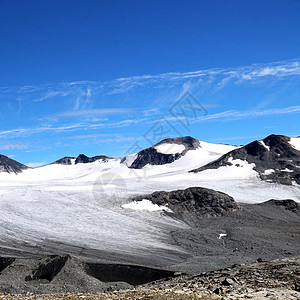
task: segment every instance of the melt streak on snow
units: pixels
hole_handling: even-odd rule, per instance
[[[208,170],[198,173],[189,173],[190,170],[217,159],[222,155],[236,148],[228,145],[217,145],[201,142],[201,147],[195,150],[190,150],[184,156],[170,164],[155,166],[148,165],[141,169],[135,170],[129,169],[125,163],[121,163],[121,159],[112,159],[107,162],[96,161],[88,164],[64,165],[53,164],[33,169],[29,169],[19,174],[0,173],[0,208],[1,214],[0,227],[1,245],[14,245],[14,251],[27,245],[33,246],[40,245],[47,241],[52,241],[85,247],[106,251],[112,251],[124,254],[147,256],[151,253],[159,253],[171,251],[180,253],[182,249],[172,245],[168,241],[170,231],[179,228],[186,228],[187,225],[164,214],[162,210],[153,212],[153,204],[144,201],[138,204],[132,204],[129,198],[134,195],[151,193],[155,191],[163,190],[168,191],[187,188],[193,186],[207,187],[227,193],[240,202],[261,202],[271,198],[278,199],[293,199],[299,202],[299,186],[285,186],[265,182],[259,179],[252,166],[241,160],[232,160],[232,165],[213,170]],[[108,173],[118,176],[103,176]]]

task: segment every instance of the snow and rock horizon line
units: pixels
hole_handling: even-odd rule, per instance
[[[130,156],[137,155],[149,149],[154,149],[158,152],[165,155],[175,156],[178,154],[184,155],[188,150],[193,150],[197,148],[197,147],[201,147],[201,143],[208,143],[203,141],[196,139],[190,136],[183,136],[185,137],[166,138],[155,144],[136,153],[130,154],[123,157],[114,158],[110,156],[104,155],[98,155],[89,157],[84,154],[80,153],[77,157],[71,156],[65,156],[55,161],[41,166],[35,167],[30,167],[4,155],[0,154],[0,172],[5,171],[9,173],[10,171],[5,168],[1,168],[4,161],[5,166],[10,163],[15,166],[18,165],[17,172],[12,170],[13,173],[21,172],[26,169],[34,169],[46,166],[53,164],[63,164],[70,165],[80,163],[89,163],[94,162],[98,160],[105,162],[111,159],[119,159],[123,162]],[[300,151],[300,136],[294,137],[287,136],[283,135],[272,134],[261,140],[255,140],[245,145],[246,146],[256,141],[260,142],[265,148],[264,140],[265,140],[273,136],[288,138],[290,140],[290,144],[297,150]],[[214,145],[225,145],[237,147],[243,147],[244,145],[237,146],[224,143],[217,143]],[[166,149],[169,147],[163,147],[167,144],[171,144],[173,145],[171,149]],[[187,147],[181,148],[180,147],[182,144]],[[208,144],[214,144],[213,142]],[[173,159],[175,160],[180,157]],[[131,167],[130,165],[127,167]]]

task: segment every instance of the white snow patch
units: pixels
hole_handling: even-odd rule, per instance
[[[273,173],[274,172],[276,171],[273,169],[268,169],[264,171],[263,175],[269,175]]]
[[[144,199],[141,201],[134,201],[130,203],[122,205],[121,206],[122,208],[136,210],[146,210],[151,212],[158,211],[164,211],[173,212],[168,207],[164,206],[160,206],[156,204],[153,204],[150,200]]]
[[[292,172],[294,171],[287,168],[284,169],[280,171],[285,172]]]
[[[165,144],[161,144],[155,147],[155,149],[159,152],[163,154],[174,154],[181,153],[185,150],[185,146],[183,145],[177,144],[163,143]]]
[[[132,164],[136,159],[138,155],[139,154],[135,153],[127,156],[126,157],[123,163],[127,166],[130,167]]]
[[[293,147],[297,150],[300,151],[300,137],[296,137],[298,138],[290,138],[290,141],[289,142],[292,146]]]
[[[262,140],[260,141],[259,141],[269,152],[270,150],[270,146],[267,146]]]
[[[218,239],[222,239],[222,238],[227,236],[227,234],[225,233],[221,233],[220,235],[219,233]]]
[[[254,163],[250,164],[247,161],[239,159],[234,159],[231,157],[229,157],[228,160],[228,162],[237,167],[246,167],[250,166],[254,167],[255,165]]]

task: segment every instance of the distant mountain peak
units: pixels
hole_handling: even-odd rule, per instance
[[[59,159],[52,163],[53,164],[68,165],[72,165],[72,160],[75,160],[75,157],[66,157],[68,156],[64,157],[60,159]]]
[[[201,167],[190,171],[196,173],[210,169],[217,169],[223,166],[232,166],[232,160],[242,160],[255,165],[253,169],[257,172],[261,179],[272,182],[276,182],[290,185],[294,182],[300,185],[300,151],[290,144],[291,138],[283,135],[277,135],[273,134],[260,141],[254,141],[244,146],[229,152],[220,157],[220,158]]]
[[[89,157],[84,154],[80,154],[76,157],[78,158],[72,157],[64,157],[52,163],[53,164],[69,165],[81,163],[91,163],[96,161],[99,160],[103,162],[107,162],[109,159],[113,159],[112,157],[101,155],[99,156]]]
[[[14,173],[16,174],[21,172],[24,170],[30,168],[4,155],[0,155],[0,172]]]
[[[78,155],[78,156],[75,161],[75,164],[82,163],[89,163],[94,162],[98,160],[100,160],[104,162],[106,162],[110,159],[114,159],[111,157],[105,156],[103,155],[91,157],[89,157],[83,154],[82,154]]]
[[[157,146],[161,144],[182,144],[186,146],[186,147],[193,148],[200,147],[200,141],[190,136],[186,136],[184,137],[168,138],[164,139],[153,146],[153,147]]]
[[[148,164],[153,165],[162,165],[166,164],[171,163],[183,156],[190,150],[194,150],[200,147],[200,142],[196,139],[189,136],[185,136],[187,137],[168,138],[161,141],[154,145],[139,152],[131,163],[128,167],[136,169],[140,169]],[[126,157],[121,160],[121,163],[126,163],[127,160]]]

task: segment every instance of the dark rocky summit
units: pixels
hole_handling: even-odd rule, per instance
[[[15,173],[17,173],[16,174],[21,172],[24,170],[28,169],[28,167],[6,156],[2,155],[0,155],[0,172]]]
[[[250,164],[255,164],[254,169],[259,175],[262,180],[289,185],[293,184],[293,181],[300,185],[300,151],[296,150],[289,142],[291,138],[281,135],[271,135],[260,141],[253,141],[247,145],[229,152],[218,159],[201,167],[190,171],[195,173],[210,169],[216,169],[222,166],[229,166],[234,164],[230,161],[232,160],[240,159],[246,161]]]
[[[75,163],[75,164],[82,163],[89,163],[94,162],[98,160],[100,160],[104,162],[106,162],[110,159],[112,159],[112,157],[105,156],[103,155],[91,157],[88,157],[83,154],[81,154],[76,158]]]
[[[53,164],[69,165],[73,164],[72,163],[72,159],[75,159],[75,157],[64,157],[52,163]]]
[[[224,193],[210,189],[198,187],[193,187],[183,190],[178,190],[169,192],[161,191],[155,192],[149,195],[144,195],[133,198],[132,201],[141,201],[144,199],[150,200],[151,202],[160,206],[166,206],[174,212],[176,216],[184,220],[189,223],[194,216],[203,217],[220,216],[238,209],[239,207],[232,197]]]
[[[171,138],[165,139],[156,144],[155,145],[143,150],[138,153],[137,157],[129,167],[136,169],[140,169],[148,164],[153,165],[162,165],[166,164],[171,163],[183,156],[187,153],[187,151],[196,149],[201,146],[199,141],[189,136],[185,136],[187,137]],[[163,144],[172,144],[182,145],[186,148],[180,153],[172,154],[167,154],[161,153],[157,151],[156,147]],[[121,163],[124,163],[126,161],[126,157],[121,160]]]
[[[64,157],[52,163],[53,164],[70,165],[72,164],[72,160],[75,159],[75,164],[82,163],[89,163],[94,162],[98,160],[101,160],[102,162],[106,162],[110,159],[112,159],[112,157],[105,156],[103,155],[91,157],[87,157],[86,155],[82,154],[80,154],[77,158],[73,157]]]

